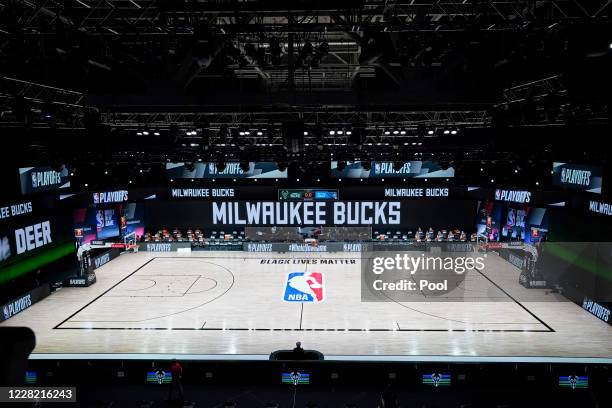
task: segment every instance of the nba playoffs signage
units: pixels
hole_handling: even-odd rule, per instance
[[[102,266],[119,256],[121,252],[119,249],[112,249],[108,251],[107,251],[96,256],[92,257],[92,264],[94,269],[100,268]]]
[[[63,286],[70,287],[88,287],[96,282],[96,276],[94,272],[91,272],[86,275],[79,277],[74,277],[68,278],[63,282]]]
[[[139,245],[139,251],[158,252],[174,252],[180,249],[187,248],[191,248],[191,244],[189,242],[179,243],[165,243],[159,242],[161,243],[148,243]]]
[[[119,203],[128,201],[128,190],[115,190],[117,191],[96,192],[92,193],[93,203],[94,204]]]
[[[48,166],[46,167],[29,167],[19,168],[22,194],[28,194],[63,189],[70,187],[69,172],[67,168],[63,166],[59,172]]]
[[[50,289],[48,284],[44,284],[21,296],[7,303],[2,306],[2,313],[0,316],[0,321],[8,320],[8,319],[32,306],[33,304],[49,295]]]
[[[454,177],[455,173],[452,167],[444,169],[436,162],[430,161],[412,161],[404,162],[402,166],[398,168],[393,162],[384,162],[374,161],[370,162],[370,170],[365,170],[360,161],[346,162],[346,167],[339,169],[337,161],[331,161],[331,176],[341,178],[447,178]]]
[[[519,203],[529,203],[531,199],[531,192],[527,191],[519,190],[515,190],[495,189],[495,195],[494,199],[497,201],[501,201]]]
[[[176,179],[187,178],[191,179],[214,178],[287,178],[287,169],[281,171],[275,162],[249,162],[249,167],[247,171],[242,170],[239,162],[227,162],[223,170],[219,169],[214,162],[207,162],[203,163],[194,163],[190,165],[183,163],[166,163],[166,174],[169,179]]]
[[[602,182],[602,167],[564,163],[558,162],[553,162],[553,169],[552,180],[554,185],[588,192],[601,194]]]
[[[610,310],[611,304],[609,303],[600,304],[587,297],[583,299],[582,305],[583,309],[584,309],[598,318],[609,324],[612,324],[612,320],[610,318]]]

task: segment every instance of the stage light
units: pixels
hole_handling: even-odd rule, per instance
[[[434,130],[428,130],[427,133],[429,135],[433,135],[434,134]]]
[[[456,135],[457,134],[457,130],[451,130],[451,132],[449,132],[453,135]]]
[[[335,131],[331,130],[329,131],[329,135],[335,135]]]
[[[490,182],[493,183],[494,183],[494,179],[491,179]]]
[[[446,129],[443,131],[443,134],[447,135],[450,134],[450,130]]]
[[[400,132],[398,130],[394,130],[393,133],[395,135],[396,135]]]
[[[137,136],[141,136],[144,134],[141,132],[137,132],[136,134]]]
[[[309,132],[308,134],[308,131],[304,131],[303,134],[304,136],[308,136]]]
[[[263,134],[263,132],[259,131],[257,133],[258,136],[262,136]]]
[[[339,135],[342,135],[344,133],[342,132],[344,131],[341,130],[337,131],[338,136]]]
[[[352,135],[352,131],[346,131],[346,135],[350,135],[348,136]]]
[[[240,132],[239,133],[240,136],[244,136],[245,134],[246,133],[242,131]]]
[[[108,175],[108,171],[106,169],[104,172],[105,175]]]
[[[539,186],[539,182],[537,180],[535,183],[536,186]]]
[[[160,132],[157,132],[157,131],[153,133],[155,136],[160,136]]]
[[[407,133],[405,132],[407,131],[404,130],[400,131],[401,136],[402,135],[405,135]]]
[[[143,131],[142,134],[146,136],[150,135],[149,134],[149,132],[147,131]]]
[[[518,171],[520,170],[516,169],[515,168],[514,173],[518,173]]]
[[[390,131],[385,131],[384,134],[386,135],[390,135]]]

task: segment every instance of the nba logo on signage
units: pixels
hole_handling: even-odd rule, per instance
[[[495,200],[501,200],[501,189],[496,189],[495,194]]]
[[[288,274],[283,297],[283,300],[287,302],[302,302],[319,303],[323,301],[324,295],[324,286],[322,273],[318,272],[293,272]]]

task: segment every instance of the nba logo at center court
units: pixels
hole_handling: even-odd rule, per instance
[[[304,302],[319,303],[323,301],[324,295],[324,286],[322,273],[318,272],[293,272],[288,274],[283,297],[283,300],[287,302]]]

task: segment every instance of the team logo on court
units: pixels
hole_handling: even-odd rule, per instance
[[[283,297],[283,300],[287,302],[304,302],[319,303],[323,301],[324,297],[324,285],[322,272],[293,272],[288,274]]]

